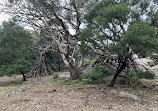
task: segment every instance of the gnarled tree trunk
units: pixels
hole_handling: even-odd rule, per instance
[[[82,73],[80,68],[76,67],[74,67],[74,66],[70,64],[69,70],[70,72],[70,79],[74,80],[79,78]]]
[[[81,66],[83,62],[82,61],[82,57],[79,64],[78,60],[79,61],[77,56],[79,55],[76,55],[76,58],[74,55],[73,58],[71,58],[67,56],[63,55],[65,54],[60,54],[62,55],[62,58],[64,62],[70,73],[70,79],[73,80],[77,79],[81,76],[82,72],[81,70]]]

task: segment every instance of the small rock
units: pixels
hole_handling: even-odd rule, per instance
[[[9,93],[14,94],[18,92],[15,90],[12,91],[7,93]]]
[[[130,94],[126,92],[120,92],[120,96],[130,98],[135,100],[139,100],[139,99],[136,95]]]
[[[113,94],[116,94],[118,92],[114,89],[113,88],[110,92]]]
[[[6,97],[10,97],[10,95],[9,94],[5,94]]]
[[[83,87],[79,87],[78,89],[85,89]]]
[[[65,72],[61,74],[60,73],[59,78],[70,78],[70,72]]]
[[[157,108],[149,108],[149,111],[158,111]]]
[[[89,79],[82,79],[82,81],[89,81]]]
[[[20,91],[23,92],[27,90],[23,89]]]
[[[91,66],[93,65],[91,63],[90,65],[86,67],[83,71],[83,75],[87,75],[92,74],[92,72],[95,67]]]
[[[6,108],[3,108],[3,110],[6,110]]]
[[[7,92],[7,94],[4,94],[8,97],[19,92],[16,91],[14,90],[10,92]]]
[[[58,91],[55,89],[51,90],[50,90],[46,93],[52,93]]]

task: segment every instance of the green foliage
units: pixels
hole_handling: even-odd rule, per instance
[[[6,76],[4,75],[10,76],[12,76],[7,73],[5,72],[8,70],[8,66],[6,65],[2,65],[0,69],[0,76]]]
[[[156,74],[151,73],[148,71],[144,72],[140,71],[141,72],[135,72],[134,69],[129,69],[127,74],[129,74],[127,75],[136,79],[154,79],[155,75]]]
[[[98,64],[95,68],[92,73],[93,76],[91,78],[92,80],[96,80],[105,76],[109,74],[110,74],[110,70],[107,68],[105,68],[105,66],[101,64]]]
[[[150,17],[151,16],[149,19],[150,20],[152,25],[156,27],[158,27],[158,12],[154,13],[151,13]]]
[[[27,73],[32,65],[33,65],[33,62],[29,61],[31,60],[27,60],[23,58],[21,59],[19,59],[13,63],[9,65],[3,65],[0,69],[0,76],[5,76],[3,75],[11,76],[12,74],[16,74]]]
[[[156,31],[154,27],[150,26],[151,25],[147,22],[139,21],[133,21],[130,25],[130,27],[129,27],[127,32],[123,35],[123,39],[121,40],[116,44],[110,44],[108,50],[112,52],[118,53],[118,52],[123,54],[126,49],[126,44],[128,44],[132,50],[133,51],[136,53],[140,53],[138,54],[145,56],[149,55],[148,56],[152,54],[151,52],[156,52],[157,50],[158,43],[158,39],[156,37]]]
[[[54,74],[53,77],[53,79],[55,79],[59,78],[59,75],[58,74]]]
[[[4,82],[0,82],[0,86],[2,87],[6,86],[10,86],[15,85],[13,86],[18,85],[20,85],[24,82],[20,80],[12,80],[10,81]]]
[[[108,48],[109,52],[116,53],[121,53],[122,51],[122,54],[125,49],[126,51],[126,46],[125,48],[126,44],[124,41],[122,41],[116,44],[111,43]]]
[[[105,7],[108,7],[110,5],[116,4],[115,0],[104,0],[102,1],[101,1],[98,3],[96,5],[89,13],[89,14],[85,16],[86,20],[88,20],[88,22],[92,23],[93,19],[99,15],[100,13],[99,14],[100,10],[101,9]]]
[[[31,33],[27,30],[26,30],[15,22],[14,19],[7,22],[3,22],[3,23],[0,29],[0,66],[0,74],[1,76],[6,75],[11,76],[11,74],[20,73],[26,73],[29,69],[30,67],[33,63],[36,56],[36,52],[33,50],[34,40],[34,39]]]
[[[65,80],[58,79],[54,79],[52,82],[57,85],[61,86],[62,85],[68,85],[75,86],[79,85],[88,84],[87,82],[80,80],[75,80],[63,79]]]
[[[92,31],[90,30],[92,29],[87,28],[86,29],[81,32],[80,31],[81,41],[81,52],[83,55],[87,55],[87,54],[89,51],[90,50],[88,46],[87,47],[87,42],[91,41],[92,42],[90,37],[94,36],[93,35]]]
[[[129,18],[128,17],[130,13],[130,9],[128,5],[124,2],[118,2],[114,0],[103,0],[96,5],[93,10],[88,13],[86,17],[85,17],[88,23],[88,29],[85,29],[86,34],[86,38],[88,35],[89,37],[90,38],[88,42],[93,43],[94,46],[96,46],[95,42],[92,41],[96,40],[94,41],[100,41],[103,45],[101,46],[105,46],[108,44],[105,44],[105,40],[109,39],[107,40],[117,41],[117,40],[121,38],[119,37],[118,36],[120,32],[117,27],[117,26],[121,25],[121,27],[124,25],[122,24],[126,24]],[[114,40],[114,37],[112,36],[116,36],[116,39]],[[113,26],[115,27],[111,28],[113,24]],[[120,29],[122,30],[122,28]],[[109,34],[110,33],[112,34]]]
[[[91,64],[91,61],[87,59],[83,62],[83,67],[85,67]]]
[[[148,35],[152,37],[155,37],[156,31],[154,28],[155,27],[149,26],[151,25],[147,22],[139,21],[137,20],[132,22],[131,21],[130,26],[127,32],[127,33],[130,38],[134,37],[143,36],[141,35],[145,36],[143,35]]]
[[[93,60],[86,58],[83,63],[83,67],[85,67],[91,64],[95,61],[93,58]]]
[[[85,43],[87,42],[92,44],[92,47],[101,49],[102,50],[106,50],[118,53],[123,53],[125,50],[126,45],[129,44],[133,51],[138,52],[145,56],[145,55],[150,53],[157,49],[158,41],[156,37],[157,32],[154,27],[150,24],[154,25],[157,20],[157,14],[155,13],[148,16],[150,22],[140,19],[140,16],[144,13],[148,13],[150,12],[145,10],[149,7],[150,2],[146,0],[130,0],[132,1],[121,0],[117,1],[113,0],[101,0],[93,9],[93,10],[88,13],[86,17],[85,17],[88,23],[87,27],[88,28],[83,31]],[[112,42],[108,45],[106,44],[109,44],[104,41],[106,40],[110,40]],[[135,14],[138,14],[138,17],[134,18]],[[134,7],[135,5],[135,9],[131,9]],[[101,42],[98,44],[96,43]]]
[[[126,73],[128,76],[129,77],[133,78],[137,78],[137,73],[133,68],[129,68]]]
[[[158,61],[158,55],[151,55],[151,58],[155,60],[157,63]]]
[[[128,18],[129,17],[127,17],[130,11],[130,10],[127,4],[125,3],[123,3],[119,2],[119,3],[114,0],[104,0],[102,1],[96,5],[96,6],[86,17],[86,19],[89,20],[87,21],[91,23],[91,22],[95,23],[97,22],[98,24],[108,28],[108,23],[115,23],[120,24],[120,22],[126,23]]]
[[[144,72],[138,72],[136,76],[140,79],[154,79],[155,75],[156,74],[151,73],[148,71]]]
[[[84,39],[90,47],[94,47],[91,49],[97,49],[95,50],[102,53],[100,54],[104,54],[104,52],[111,52],[111,54],[116,54],[120,57],[126,61],[126,60],[130,59],[130,54],[135,53],[144,57],[152,55],[152,53],[157,53],[158,45],[157,31],[157,27],[156,26],[152,26],[157,20],[157,16],[155,15],[153,16],[153,20],[148,19],[144,18],[144,15],[149,15],[149,12],[152,13],[151,8],[149,10],[150,2],[147,0],[129,0],[131,1],[123,0],[102,0],[94,7],[92,11],[89,12],[85,18],[86,18],[87,22],[87,28],[83,31],[85,35],[84,34]],[[90,78],[95,81],[104,75],[99,74],[95,73],[97,74],[93,74]],[[137,74],[133,72],[131,72],[132,77],[133,76],[137,76]],[[145,17],[149,18],[152,16],[147,16]],[[109,43],[105,41],[110,41],[110,43]]]
[[[49,52],[51,51],[47,52],[46,51],[46,55],[48,59],[49,63],[53,63],[51,64],[50,65],[54,72],[55,71],[62,71],[66,69],[66,68],[63,61],[62,62],[62,58],[60,54],[55,52]]]
[[[115,5],[111,5],[108,7],[104,7],[101,11],[100,15],[95,18],[96,21],[101,25],[103,24],[106,28],[108,25],[108,23],[112,23],[114,22],[118,24],[121,22],[126,23],[128,18],[127,17],[129,13],[129,8],[127,4],[124,4],[120,3]]]
[[[84,78],[81,78],[87,80],[83,82],[86,82],[84,83],[90,84],[94,84],[103,83],[104,81],[104,79],[103,81],[104,77],[110,74],[113,74],[114,72],[112,69],[108,68],[107,68],[103,65],[102,64],[98,64],[94,69],[92,72],[93,73],[89,75]]]
[[[137,53],[140,53],[145,56],[145,55],[149,54],[148,55],[155,51],[158,45],[158,39],[156,37],[156,31],[154,27],[150,26],[151,25],[147,22],[139,21],[135,21],[133,22],[132,22],[127,32],[126,31],[124,42],[129,44],[133,51]]]

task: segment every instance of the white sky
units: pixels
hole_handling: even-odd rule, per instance
[[[7,3],[8,0],[0,0],[0,26],[4,20],[5,21],[6,21],[10,18],[12,17],[7,14],[2,13],[1,11],[3,7],[2,5],[6,3]],[[26,29],[33,30],[32,28],[26,25],[24,26]],[[70,33],[73,34],[74,34],[74,30],[70,29]],[[83,27],[84,27],[83,23],[82,26]]]
[[[1,5],[2,4],[3,4],[8,0],[0,0],[0,25],[4,20],[9,20],[7,19],[12,18],[8,15],[3,13],[1,13],[1,9],[3,8]]]
[[[0,14],[0,25],[3,21],[8,20],[9,16],[8,15]]]

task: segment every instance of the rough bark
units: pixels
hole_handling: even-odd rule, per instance
[[[78,79],[82,73],[80,68],[74,67],[74,66],[70,64],[69,70],[70,72],[70,79],[73,80]]]
[[[83,62],[83,58],[80,58],[80,62],[78,56],[78,55],[77,51],[78,52],[76,49],[76,46],[74,46],[74,50],[71,56],[67,55],[69,54],[61,53],[62,59],[64,63],[68,69],[70,73],[70,79],[73,80],[78,79],[82,73],[81,68]],[[61,43],[60,45],[58,41],[56,42],[59,48],[59,50],[60,52],[64,52],[61,46]]]
[[[70,79],[73,80],[78,79],[82,73],[81,69],[82,68],[77,65],[79,64],[74,64],[73,61],[68,62],[69,59],[67,58],[63,55],[63,60],[68,69],[70,73]],[[75,60],[76,60],[76,59],[75,58]]]

